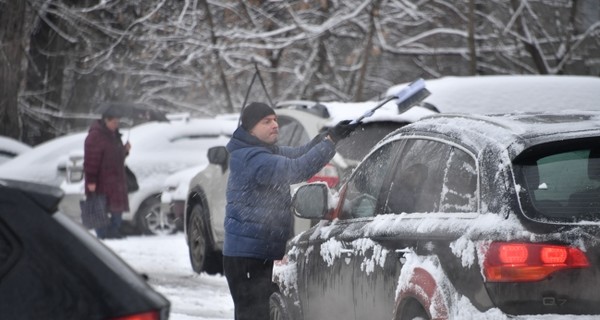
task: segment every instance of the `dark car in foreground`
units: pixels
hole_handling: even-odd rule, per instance
[[[341,188],[339,194],[332,197],[326,185],[317,183],[303,186],[294,195],[293,210],[296,215],[322,221],[289,242],[287,256],[275,267],[274,278],[277,288],[271,299],[272,319],[530,319],[589,319],[600,316],[600,194],[600,112],[583,112],[527,113],[483,116],[450,114],[428,117],[397,130],[373,148]]]
[[[63,194],[60,189],[44,185],[0,179],[0,319],[63,319],[168,320],[170,304],[164,297],[149,286],[144,278],[138,274],[81,226],[56,209]]]

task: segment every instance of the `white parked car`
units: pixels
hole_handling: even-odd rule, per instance
[[[172,174],[165,179],[163,185],[163,191],[161,194],[161,202],[160,215],[158,218],[158,223],[161,227],[156,229],[156,233],[170,234],[183,229],[183,212],[188,189],[191,179],[199,172],[205,169],[208,163],[204,163],[204,164],[179,171]]]
[[[148,122],[129,129],[121,129],[123,141],[129,140],[132,148],[126,160],[126,164],[137,183],[138,189],[129,193],[129,201],[130,211],[123,214],[124,227],[132,230],[123,230],[127,233],[136,232],[146,234],[162,233],[164,228],[172,228],[164,225],[160,215],[160,197],[163,190],[163,182],[169,175],[183,169],[207,163],[206,154],[208,147],[225,144],[238,122],[227,120],[217,120],[210,118],[189,118],[178,121],[164,122]],[[65,191],[65,196],[59,206],[61,210],[73,219],[80,220],[79,202],[84,196],[84,190],[82,170],[82,150],[70,152],[70,159],[67,170],[68,177],[60,187]]]
[[[0,164],[12,159],[22,153],[28,151],[32,149],[32,147],[26,144],[12,138],[4,136],[0,136]]]
[[[55,138],[38,145],[30,150],[23,153],[0,165],[0,177],[11,179],[20,180],[56,186],[58,187],[64,179],[66,166],[68,159],[69,152],[72,150],[82,149],[87,132],[78,132]]]

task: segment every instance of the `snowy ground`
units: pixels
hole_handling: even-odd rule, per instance
[[[192,271],[188,256],[188,252],[183,233],[179,233],[171,236],[131,236],[121,240],[105,240],[104,243],[140,273],[146,274],[149,278],[149,284],[171,301],[171,320],[183,320],[200,319],[204,320],[233,319],[233,303],[231,299],[225,278],[221,276],[210,276],[206,274],[197,275]]]

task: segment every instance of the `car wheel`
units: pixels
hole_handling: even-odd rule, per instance
[[[177,231],[177,225],[172,216],[161,214],[161,204],[158,197],[151,197],[144,201],[144,202],[136,214],[137,219],[137,223],[140,233],[147,235],[159,235],[172,234]]]
[[[290,320],[292,319],[291,315],[284,298],[279,292],[276,292],[271,295],[270,300],[270,320]]]
[[[409,301],[402,309],[402,316],[398,319],[403,320],[430,320],[429,316],[425,310],[421,305],[421,304],[415,301]]]
[[[213,274],[222,273],[222,255],[218,252],[214,251],[210,245],[204,218],[203,217],[203,207],[197,204],[193,206],[190,217],[187,233],[190,259],[194,272],[198,273],[205,272],[209,274]]]

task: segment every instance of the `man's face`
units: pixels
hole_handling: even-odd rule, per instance
[[[279,128],[276,115],[270,115],[263,118],[250,130],[250,134],[256,137],[263,142],[270,144],[275,144],[278,139],[278,128]]]

